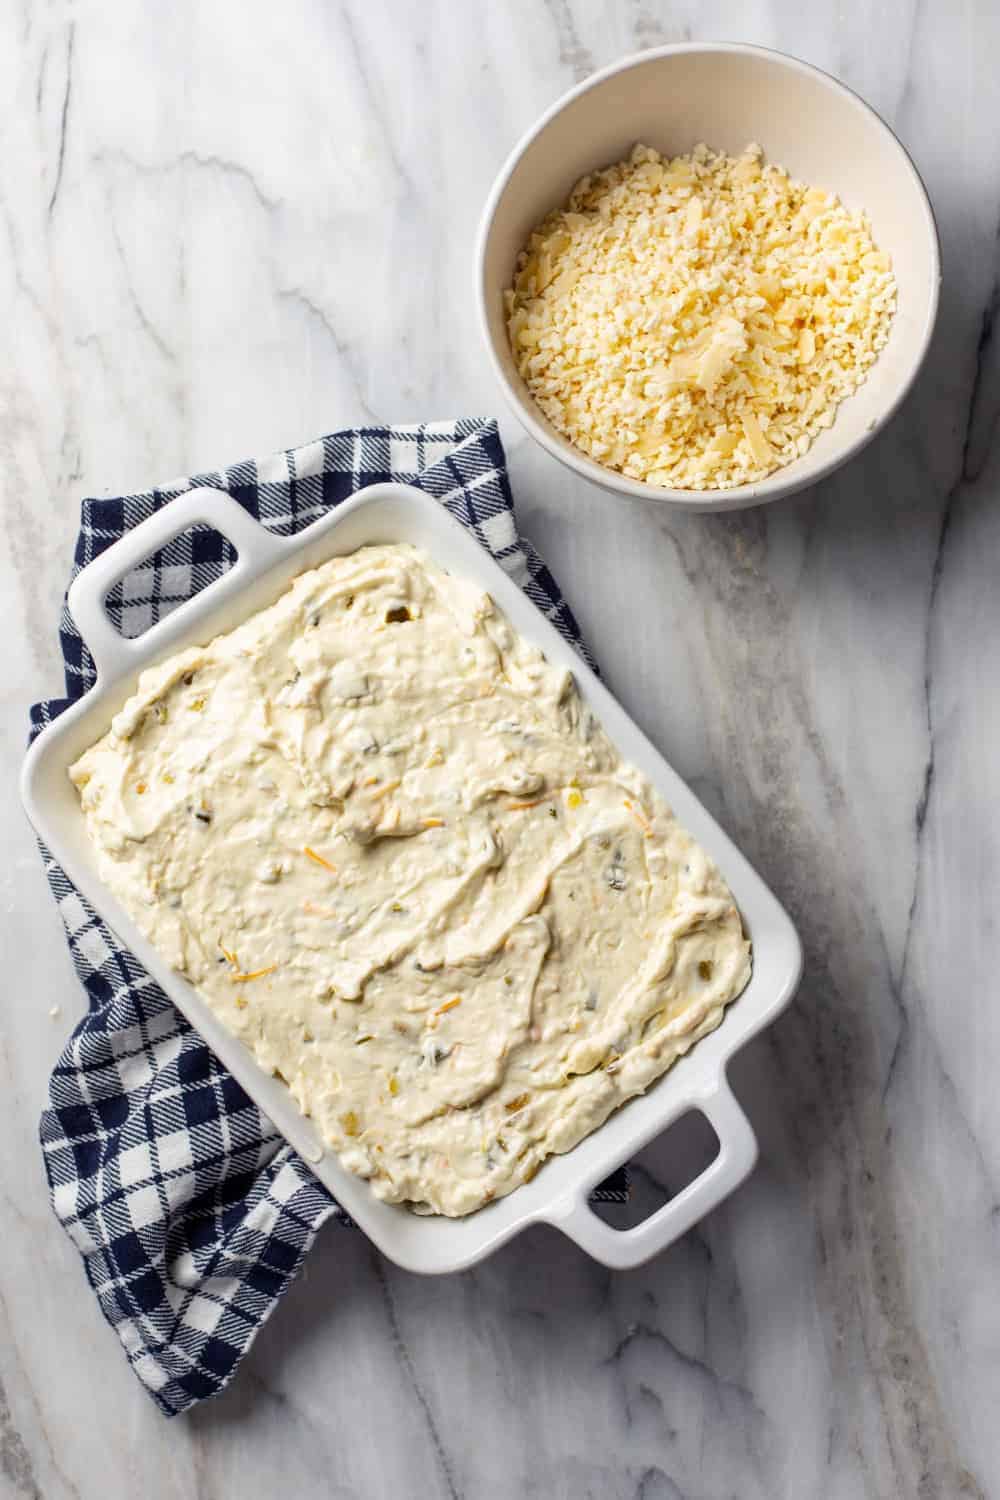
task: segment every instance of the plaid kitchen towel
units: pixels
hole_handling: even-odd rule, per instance
[[[54,1210],[83,1257],[88,1278],[139,1379],[170,1417],[225,1388],[257,1332],[291,1283],[324,1220],[344,1213],[154,983],[87,904],[44,848],[45,868],[90,1005],[54,1069],[40,1133]],[[342,431],[307,446],[121,498],[83,501],[74,573],[170,499],[199,484],[225,490],[273,532],[292,535],[365,485],[390,480],[405,481],[433,495],[465,524],[568,640],[590,660],[571,612],[547,567],[517,532],[503,449],[495,421],[468,421]],[[231,567],[236,553],[218,533],[200,526],[179,537],[118,584],[108,599],[109,612],[124,635],[136,636]],[[33,735],[95,684],[94,663],[65,608],[60,628],[67,697],[33,706]],[[625,1197],[625,1174],[617,1173],[598,1193],[607,1200]]]

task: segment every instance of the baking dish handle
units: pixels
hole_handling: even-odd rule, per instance
[[[214,603],[244,586],[249,576],[256,576],[282,553],[285,543],[252,518],[228,493],[204,485],[180,495],[130,531],[80,571],[71,584],[67,596],[68,607],[94,661],[101,684],[134,670],[138,648],[147,656],[151,641],[167,643],[178,631],[180,619],[195,600],[200,603],[211,593]],[[237,561],[231,569],[136,638],[123,637],[109,618],[105,603],[109,591],[127,574],[182,533],[201,523],[221,533],[237,550]]]
[[[724,1078],[712,1094],[691,1100],[691,1106],[704,1112],[719,1139],[719,1152],[708,1167],[692,1182],[637,1227],[620,1231],[606,1224],[590,1207],[586,1193],[564,1199],[544,1216],[594,1258],[615,1270],[636,1267],[665,1249],[713,1209],[747,1177],[756,1163],[758,1148],[752,1126]]]

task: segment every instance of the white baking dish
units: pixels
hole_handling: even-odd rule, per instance
[[[206,488],[190,490],[131,532],[80,573],[69,590],[69,608],[97,664],[98,685],[39,736],[26,757],[22,780],[24,805],[39,835],[93,908],[108,922],[322,1181],[381,1250],[405,1269],[435,1273],[459,1270],[479,1260],[533,1222],[552,1223],[608,1267],[633,1267],[667,1246],[741,1183],[755,1164],[757,1149],[751,1126],[727,1085],[726,1065],[736,1050],[777,1016],[792,998],[801,970],[801,946],[788,916],[752,868],[584,663],[484,549],[437,501],[404,485],[378,485],[365,490],[293,538],[271,535],[224,492]],[[740,907],[754,946],[753,979],[720,1024],[642,1097],[628,1103],[570,1153],[548,1160],[532,1182],[462,1220],[423,1216],[377,1200],[366,1183],[343,1169],[279,1081],[264,1072],[243,1045],[225,1030],[196,991],[161,959],[101,881],[68,768],[106,729],[111,718],[132,691],[139,671],[188,645],[203,643],[272,602],[299,572],[368,543],[391,541],[418,544],[449,570],[482,583],[524,636],[574,672],[579,688],[619,748],[658,787],[682,823],[716,860]],[[639,1226],[619,1232],[594,1215],[587,1195],[604,1177],[693,1107],[705,1113],[720,1140],[718,1156],[698,1178]],[[137,639],[125,639],[115,630],[103,606],[109,589],[141,561],[196,523],[208,523],[229,538],[239,555],[232,570]]]

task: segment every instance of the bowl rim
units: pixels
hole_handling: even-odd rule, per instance
[[[768,503],[817,484],[861,452],[891,421],[910,392],[925,361],[934,332],[939,307],[941,276],[940,236],[931,200],[914,160],[891,126],[858,92],[825,70],[783,51],[754,44],[714,41],[668,44],[627,55],[596,72],[564,93],[527,129],[508,154],[494,180],[480,218],[475,245],[475,290],[478,325],[495,375],[509,405],[526,430],[549,454],[584,478],[614,493],[691,512],[720,512]],[[598,464],[548,426],[532,398],[516,389],[503,367],[490,325],[485,278],[486,254],[499,204],[519,163],[530,146],[568,106],[615,75],[667,56],[720,53],[766,59],[806,76],[843,99],[870,120],[893,144],[922,204],[929,255],[929,288],[923,328],[915,356],[892,396],[868,427],[848,445],[830,455],[817,469],[804,476],[794,474],[795,460],[761,481],[721,490],[689,490],[654,486]]]

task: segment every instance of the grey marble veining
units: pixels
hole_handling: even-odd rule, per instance
[[[444,1500],[775,1500],[986,1497],[1000,1492],[1000,1090],[995,911],[1000,848],[1000,603],[1000,347],[995,337],[1000,207],[995,71],[1000,25],[994,6],[660,0],[436,3],[98,5],[23,2],[0,14],[0,282],[7,356],[0,368],[0,596],[7,641],[1,750],[12,786],[29,699],[59,686],[54,628],[80,496],[120,491],[297,442],[360,419],[405,420],[498,409],[472,316],[469,249],[486,188],[514,138],[566,86],[623,53],[662,42],[723,36],[780,46],[836,72],[887,116],[919,163],[938,212],[945,258],[944,301],[932,358],[904,411],[857,462],[813,491],[761,511],[701,519],[617,504],[558,469],[504,421],[522,524],[556,569],[616,693],[752,857],[797,918],[808,964],[798,1004],[738,1059],[732,1078],[761,1138],[762,1162],[749,1184],[671,1251],[641,1271],[613,1276],[553,1232],[536,1230],[464,1276],[423,1281],[387,1265],[359,1235],[331,1226],[225,1397],[167,1425],[130,1375],[47,1205],[35,1133],[48,1069],[81,1004],[29,833],[10,792],[0,882],[7,974],[0,1037],[5,1148],[0,1167],[0,1494],[21,1497],[421,1496]],[[639,1192],[680,1183],[700,1148],[683,1132],[649,1149]]]

